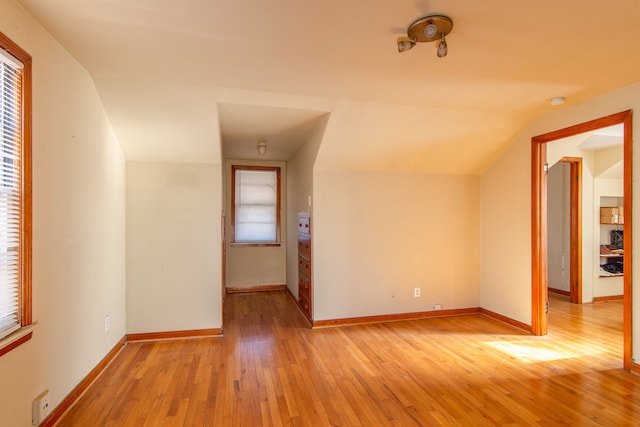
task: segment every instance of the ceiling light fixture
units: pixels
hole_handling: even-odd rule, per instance
[[[438,45],[437,52],[437,56],[440,57],[444,57],[448,54],[448,49],[445,38],[443,32],[441,40]]]
[[[561,96],[557,96],[559,97],[555,97],[550,100],[550,105],[552,106],[556,106],[561,105],[565,103],[565,97]]]
[[[452,19],[444,15],[435,14],[422,17],[413,22],[407,29],[407,36],[398,37],[397,42],[398,52],[405,52],[411,49],[419,42],[430,42],[439,40],[437,47],[437,56],[442,57],[446,56],[448,52],[447,44],[445,38],[451,31],[453,27],[453,23]]]
[[[260,155],[264,155],[266,153],[267,149],[267,141],[265,140],[259,140],[257,144],[257,150]]]

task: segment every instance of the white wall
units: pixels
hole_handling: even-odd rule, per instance
[[[533,122],[481,178],[481,199],[482,237],[481,306],[525,323],[531,324],[531,144],[531,137],[629,109],[640,110],[640,85],[636,84],[573,106],[568,106],[540,118]],[[640,350],[640,298],[633,299],[634,317],[633,324],[634,358],[638,360]],[[510,262],[505,264],[495,250],[499,243],[509,248]],[[634,195],[633,212],[639,212],[640,188],[636,185],[633,191]],[[636,114],[633,119],[634,136],[638,134],[640,127],[640,117]],[[639,165],[640,151],[634,150],[633,166]],[[640,290],[638,281],[634,279],[633,292],[636,296]],[[636,166],[633,173],[634,181],[638,181],[640,169]],[[633,266],[639,272],[638,257],[634,255]],[[632,237],[635,246],[640,244],[635,231]],[[498,221],[499,217],[508,218],[508,221]]]
[[[55,407],[97,364],[125,334],[125,169],[123,156],[89,75],[67,52],[18,6],[13,1],[0,0],[0,30],[32,55],[33,63],[33,320],[39,322],[30,341],[0,357],[0,412],[2,425],[18,427],[31,425],[31,402],[42,390],[49,389],[51,405]],[[110,332],[104,333],[104,317],[110,315]]]
[[[139,333],[219,328],[222,324],[221,314],[220,239],[220,169],[218,165],[198,164],[128,162],[127,167],[127,333]]]
[[[564,157],[578,157],[583,159],[582,180],[582,302],[592,302],[593,298],[594,282],[598,276],[593,273],[598,262],[599,245],[594,243],[594,223],[599,222],[599,214],[595,214],[594,207],[597,203],[594,198],[595,168],[595,151],[578,149],[578,142],[586,139],[586,133],[554,141],[547,144],[547,161],[551,165]]]
[[[430,311],[435,303],[442,304],[443,309],[479,307],[479,177],[342,171],[330,170],[314,170],[314,320],[320,320],[412,312]],[[420,287],[422,296],[414,299],[414,287]]]
[[[226,240],[226,288],[244,288],[258,286],[283,285],[286,281],[287,222],[287,170],[285,162],[265,161],[260,162],[246,160],[228,159],[225,166],[225,182]],[[252,165],[273,166],[281,168],[281,233],[280,238],[282,243],[278,246],[261,247],[255,246],[233,246],[233,234],[231,212],[231,173],[233,165]]]
[[[570,209],[569,164],[560,162],[551,167],[547,176],[547,253],[548,287],[569,292],[570,266]]]
[[[582,232],[583,236],[583,265],[582,302],[587,303],[592,302],[595,297],[623,295],[623,277],[600,277],[600,267],[599,246],[603,240],[601,235],[614,227],[600,225],[599,218],[600,196],[612,196],[623,197],[623,179],[598,178],[599,173],[610,173],[610,169],[621,163],[623,154],[621,146],[597,150],[581,150],[577,147],[589,134],[584,134],[548,143],[548,161],[555,161],[565,156],[584,158],[583,169],[582,190],[583,212]],[[547,176],[548,196],[548,287],[569,291],[569,237],[568,233],[570,225],[568,221],[569,209],[568,164],[555,163]],[[560,182],[555,174],[563,165],[565,184]],[[564,281],[561,277],[561,258],[563,251],[565,255]],[[556,193],[563,188],[564,194]],[[555,200],[558,196],[563,198]],[[565,218],[560,223],[560,218]]]
[[[313,174],[314,164],[329,118],[328,114],[318,125],[309,136],[308,140],[287,162],[287,193],[288,241],[287,262],[287,287],[294,296],[298,297],[298,258],[297,235],[297,214],[301,211],[313,211]],[[313,231],[313,216],[312,218],[312,233]]]
[[[601,225],[599,219],[600,198],[610,196],[623,198],[623,179],[609,179],[593,178],[588,170],[582,181],[592,188],[593,194],[583,194],[583,201],[587,201],[584,207],[588,212],[593,221],[589,222],[583,221],[583,251],[588,248],[591,255],[589,261],[583,264],[583,303],[592,302],[594,297],[618,296],[623,294],[623,277],[601,277],[599,265],[604,262],[599,256],[599,246],[610,242],[609,233],[611,229],[622,229],[623,226]],[[570,259],[569,246],[569,184],[567,180],[569,175],[569,164],[558,162],[551,168],[547,177],[548,229],[547,249],[548,257],[548,287],[570,292],[569,283]],[[593,153],[585,152],[586,157],[592,157]],[[591,179],[591,184],[585,181]],[[562,259],[564,255],[564,268]]]
[[[524,183],[530,185],[530,168],[526,162],[530,161],[531,147],[519,141],[507,149],[503,155],[481,178],[481,249],[481,285],[480,306],[527,324],[531,323],[531,235],[530,188],[524,188]],[[508,262],[504,262],[507,253]]]

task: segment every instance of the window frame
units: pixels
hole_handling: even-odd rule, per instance
[[[231,222],[232,238],[230,245],[234,247],[277,247],[281,246],[281,166],[231,165]],[[276,183],[277,187],[276,198],[276,240],[272,242],[239,242],[235,240],[236,232],[236,170],[263,171],[272,171],[276,173]]]
[[[20,227],[18,291],[20,329],[0,339],[0,357],[31,339],[32,333],[32,198],[32,59],[29,54],[0,31],[0,48],[18,60],[22,63],[22,86],[20,96],[22,107],[21,151],[20,210]]]

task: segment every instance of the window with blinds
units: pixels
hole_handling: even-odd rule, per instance
[[[232,166],[232,199],[234,239],[234,243],[259,244],[279,244],[280,222],[280,167]]]
[[[30,185],[30,154],[25,143],[25,68],[23,62],[10,54],[15,51],[19,57],[30,59],[28,55],[0,33],[0,109],[0,292],[0,339],[15,331],[21,327],[31,323],[30,283],[26,283],[30,277],[30,253],[30,231],[25,233],[25,224],[31,220],[25,221],[25,207],[28,202],[30,217],[30,198],[25,190],[25,184]]]

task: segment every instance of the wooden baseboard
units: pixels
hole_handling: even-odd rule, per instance
[[[186,339],[193,338],[214,337],[218,337],[222,335],[222,328],[211,328],[213,329],[190,330],[174,331],[160,332],[144,333],[128,334],[126,339],[130,342],[147,341],[153,341],[173,339]]]
[[[517,328],[525,331],[531,334],[532,332],[532,328],[531,326],[521,322],[491,311],[483,308],[480,310],[481,314],[504,323],[508,324]]]
[[[313,321],[312,328],[318,328],[353,325],[359,324],[380,323],[407,320],[417,320],[430,318],[456,316],[474,314],[481,314],[491,318],[510,325],[529,333],[533,332],[531,326],[483,308],[469,308],[465,309],[457,309],[407,313],[349,318]]]
[[[563,290],[559,289],[552,288],[548,288],[548,292],[550,292],[566,296],[571,296],[570,291]]]
[[[481,308],[469,308],[465,309],[437,310],[431,311],[393,314],[357,317],[353,318],[347,318],[313,321],[312,328],[318,328],[376,323],[382,323],[407,320],[415,320],[439,317],[446,317],[463,315],[476,314],[480,313]]]
[[[636,362],[631,362],[630,372],[636,375],[640,375],[640,364],[634,363]]]
[[[624,295],[612,295],[614,296],[609,296],[595,297],[591,300],[595,303],[596,302],[601,302],[617,300],[622,300],[624,299]]]
[[[286,285],[267,285],[244,287],[227,287],[225,292],[229,294],[242,293],[259,292],[278,291],[282,291],[286,289]]]
[[[40,425],[42,427],[49,427],[54,425],[62,416],[90,386],[113,360],[125,346],[127,342],[127,338],[125,335],[109,352],[69,394],[61,402]]]
[[[125,335],[114,347],[62,401],[40,425],[42,427],[52,427],[64,414],[84,393],[89,387],[106,368],[128,342],[145,341],[155,341],[169,339],[185,339],[192,338],[213,337],[222,335],[222,329],[216,327],[215,329],[193,330],[132,334]]]

